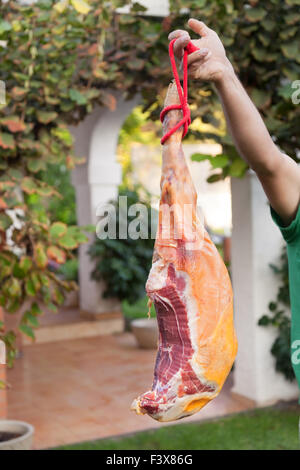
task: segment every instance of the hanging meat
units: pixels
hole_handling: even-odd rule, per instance
[[[186,163],[181,144],[183,127],[181,127],[164,142],[161,184],[161,195],[158,228],[153,257],[153,262],[146,286],[146,290],[150,300],[155,305],[159,330],[159,342],[152,389],[138,397],[132,404],[132,409],[139,414],[146,414],[159,421],[167,421],[176,420],[194,414],[210,401],[218,395],[232,367],[237,351],[237,343],[233,321],[233,297],[229,275],[221,257],[209,237],[197,212],[197,195]],[[165,134],[177,125],[182,118],[182,110],[172,109],[164,115],[163,128]],[[176,83],[170,83],[164,106],[180,104]]]

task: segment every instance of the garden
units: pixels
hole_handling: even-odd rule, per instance
[[[291,322],[287,253],[282,244],[270,257],[271,261],[265,268],[272,294],[262,300],[263,309],[253,313],[256,341],[267,345],[263,352],[279,395],[268,400],[279,405],[252,410],[260,400],[236,398],[226,387],[218,412],[209,404],[202,420],[152,429],[149,419],[126,415],[135,388],[151,380],[158,334],[155,309],[146,296],[145,285],[151,267],[158,217],[159,194],[152,191],[152,179],[159,185],[161,124],[159,118],[167,86],[172,79],[167,46],[169,32],[186,26],[189,17],[200,18],[220,35],[237,75],[261,114],[277,146],[298,163],[300,110],[291,99],[299,73],[300,0],[269,0],[262,4],[255,0],[246,3],[238,0],[196,1],[169,0],[167,14],[160,14],[145,2],[114,0],[107,2],[92,0],[39,0],[28,5],[13,1],[1,4],[0,36],[1,82],[5,84],[5,102],[0,105],[0,338],[6,349],[5,375],[0,368],[0,449],[1,445],[1,418],[31,421],[38,433],[34,448],[90,450],[145,449],[298,449],[296,400],[295,377],[290,358]],[[246,181],[249,176],[248,165],[240,157],[228,132],[217,92],[212,83],[204,82],[199,87],[190,79],[188,91],[192,122],[185,142],[193,174],[202,174],[197,181],[206,191],[202,202],[208,213],[215,202],[211,193],[221,192],[220,198],[232,198],[229,180]],[[137,214],[122,213],[121,198],[126,198],[127,206],[142,204],[147,208],[146,233],[136,240],[121,235],[123,222],[130,226]],[[116,236],[112,239],[97,236],[96,205],[104,202],[110,204],[116,211]],[[231,235],[222,227],[205,225],[231,275],[234,268],[229,247]],[[106,119],[113,124],[121,106],[133,102],[128,114],[114,129],[115,147],[111,156],[101,126]],[[71,408],[58,421],[59,428],[43,429],[48,416],[47,398],[57,416],[65,406]],[[126,408],[118,427],[101,426],[109,406],[115,406],[115,417]],[[39,392],[45,393],[46,401],[36,400],[40,416],[19,409],[20,399],[30,410]],[[98,154],[103,179],[99,182],[93,174],[92,153]],[[104,383],[101,398],[96,398],[102,376],[90,357],[102,360]],[[137,165],[144,152],[154,156],[149,166]],[[117,405],[112,397],[119,387],[127,396]],[[112,160],[120,170],[120,178],[109,176]],[[59,403],[59,387],[52,382],[57,379],[63,381],[64,396]],[[33,380],[32,393],[25,388],[29,378]],[[237,361],[229,377],[242,367]],[[98,132],[99,149],[94,143],[94,133]],[[77,432],[82,419],[85,428]],[[83,129],[83,137],[78,138],[78,130]],[[83,391],[73,391],[81,383]],[[52,355],[56,363],[56,371],[51,361]],[[90,304],[84,303],[83,292]]]

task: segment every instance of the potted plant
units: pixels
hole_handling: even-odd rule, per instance
[[[145,294],[145,285],[152,262],[154,241],[151,237],[151,224],[150,211],[151,207],[149,196],[142,187],[135,187],[132,189],[120,188],[119,195],[127,198],[127,208],[138,203],[142,203],[148,208],[148,237],[132,240],[129,235],[126,239],[119,237],[120,215],[123,209],[119,207],[119,200],[111,202],[116,206],[116,239],[96,239],[89,251],[90,256],[96,263],[91,277],[97,280],[104,280],[106,287],[104,297],[115,297],[122,301],[122,309],[125,319],[125,326],[132,331],[136,338],[139,346],[145,348],[157,348],[158,331],[156,318],[147,318],[148,309]],[[127,217],[127,227],[133,218],[126,213],[120,216]],[[155,311],[152,306],[151,312],[155,317]]]

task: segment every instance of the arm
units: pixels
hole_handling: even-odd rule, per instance
[[[296,163],[277,148],[268,132],[258,111],[252,102],[235,74],[232,66],[226,56],[225,50],[217,34],[201,22],[191,19],[188,26],[201,36],[200,40],[193,41],[200,50],[190,54],[188,59],[190,75],[194,78],[202,80],[208,80],[214,82],[222,104],[228,127],[239,153],[256,173],[272,206],[281,217],[286,224],[290,223],[296,214],[300,199],[300,169]],[[171,33],[168,39],[178,38],[175,44],[174,49],[177,56],[181,58],[183,49],[191,39],[187,32],[179,30]]]

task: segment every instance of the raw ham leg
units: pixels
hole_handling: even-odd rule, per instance
[[[233,301],[231,284],[227,270],[216,248],[210,239],[201,222],[196,209],[197,195],[186,163],[181,144],[182,127],[163,144],[163,157],[159,222],[153,257],[153,263],[146,286],[147,295],[155,305],[159,330],[159,344],[154,373],[153,388],[133,401],[132,408],[139,414],[146,414],[159,421],[171,421],[193,414],[218,395],[231,368],[237,351],[237,343],[233,321]],[[171,110],[166,114],[163,125],[165,133],[183,117],[180,110]],[[173,82],[169,87],[164,106],[180,103],[176,87]]]

